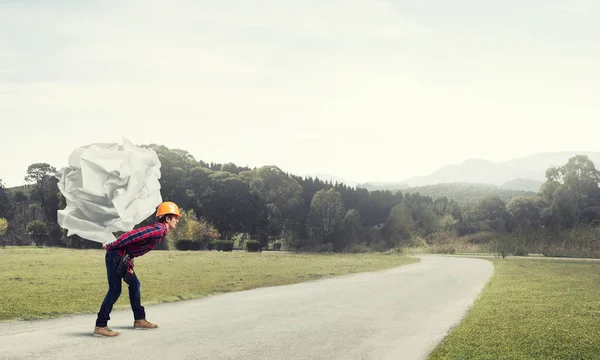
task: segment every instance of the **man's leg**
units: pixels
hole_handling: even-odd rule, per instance
[[[134,320],[140,320],[145,319],[145,310],[141,303],[141,291],[140,293],[141,284],[138,278],[136,273],[134,272],[132,277],[129,283],[129,297],[131,306],[134,316]]]
[[[121,278],[116,271],[120,258],[116,251],[108,251],[105,257],[107,277],[109,288],[98,313],[97,312],[96,328],[94,332],[100,335],[113,336],[118,335],[118,333],[108,329],[107,324],[110,319],[110,314],[114,305],[119,298],[122,290]]]
[[[149,322],[145,320],[146,316],[145,312],[145,308],[141,304],[141,290],[140,292],[141,284],[135,271],[129,282],[129,297],[131,306],[134,316],[134,327],[146,329],[147,328],[157,328],[158,326]]]

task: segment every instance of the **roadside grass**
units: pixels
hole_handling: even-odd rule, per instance
[[[141,283],[142,305],[198,298],[219,293],[302,282],[327,277],[363,272],[375,271],[418,262],[419,259],[396,254],[314,254],[225,252],[189,251],[153,251],[135,260],[135,268]],[[104,258],[105,250],[79,250],[73,249],[10,247],[0,250],[0,321],[40,319],[66,315],[97,312],[107,291],[107,284]],[[130,308],[127,286],[124,282],[121,296],[113,309]]]
[[[517,359],[600,359],[600,262],[594,262],[512,258],[512,259],[490,259],[495,267],[495,273],[472,309],[463,320],[429,356],[428,360],[451,359],[456,360],[467,359],[488,360]]]

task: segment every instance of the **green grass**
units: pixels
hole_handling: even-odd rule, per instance
[[[196,298],[219,293],[295,283],[327,277],[360,272],[374,271],[418,262],[419,259],[390,254],[299,254],[277,253],[153,251],[135,260],[135,269],[140,279],[143,305]],[[103,250],[86,250],[43,248],[7,248],[0,251],[0,320],[33,319],[53,317],[71,314],[97,312],[107,290],[107,284]],[[127,286],[123,283],[123,291],[114,309],[129,308]]]
[[[514,259],[493,259],[495,273],[470,312],[462,323],[432,353],[428,360],[450,359],[455,360],[466,359],[489,360],[517,359],[600,359],[600,263],[559,260]]]

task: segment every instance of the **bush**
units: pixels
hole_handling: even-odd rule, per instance
[[[408,243],[408,246],[413,247],[428,247],[426,240],[419,236],[412,236]]]
[[[176,249],[179,250],[185,251],[192,250],[201,250],[202,246],[201,243],[193,241],[194,240],[185,239],[183,240],[177,241],[175,244]]]
[[[277,251],[281,250],[282,244],[281,242],[277,242],[273,244],[273,249]]]
[[[203,250],[210,247],[210,241],[214,239],[218,239],[220,235],[214,226],[204,218],[198,218],[191,209],[189,212],[182,211],[182,215],[179,221],[179,225],[167,235],[168,244],[170,249],[187,250]],[[185,243],[178,244],[183,241]]]
[[[482,246],[478,244],[473,244],[470,240],[475,237],[484,237],[483,233],[479,234],[468,235],[463,237],[457,237],[457,233],[450,231],[444,231],[440,232],[434,233],[427,237],[427,243],[429,246],[429,250],[433,253],[451,254],[468,252],[469,253],[483,251]]]
[[[332,243],[328,242],[329,243],[319,244],[314,247],[314,251],[317,252],[322,253],[327,252],[331,252],[333,251],[333,247]]]
[[[219,251],[231,251],[233,250],[234,242],[233,240],[211,240],[210,243],[211,250],[213,249]]]
[[[600,228],[585,225],[581,225],[571,229],[554,232],[555,233],[548,232],[539,245],[541,252],[544,256],[555,257],[567,257],[590,258],[600,258]]]
[[[404,247],[398,246],[393,248],[392,248],[383,252],[382,254],[385,255],[407,255],[408,253],[407,249]]]
[[[480,227],[477,223],[470,221],[460,221],[455,225],[456,231],[456,233],[459,237],[471,234],[474,234],[480,231]]]
[[[497,258],[505,258],[515,254],[515,250],[518,239],[510,234],[499,233],[495,236],[493,240],[489,242],[490,252]]]
[[[237,248],[244,248],[245,246],[245,242],[251,239],[251,238],[250,234],[246,233],[237,233],[232,236],[232,240],[234,241],[234,247]]]
[[[246,248],[248,252],[257,252],[262,251],[262,247],[259,241],[257,240],[247,240],[246,243]]]
[[[468,242],[476,245],[489,243],[492,239],[493,241],[495,234],[492,232],[488,231],[484,231],[479,233],[471,234],[464,236],[464,239]]]
[[[363,243],[356,243],[358,244],[353,244],[349,246],[344,249],[344,252],[349,253],[367,253],[371,252],[371,249]]]
[[[443,245],[438,245],[431,247],[431,251],[432,253],[441,254],[455,254],[456,252],[456,246],[453,244],[441,244]]]

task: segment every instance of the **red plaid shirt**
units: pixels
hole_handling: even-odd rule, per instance
[[[132,230],[123,234],[116,240],[106,245],[106,250],[116,250],[123,253],[128,253],[132,258],[141,256],[148,252],[161,242],[168,232],[166,225],[158,223]]]

